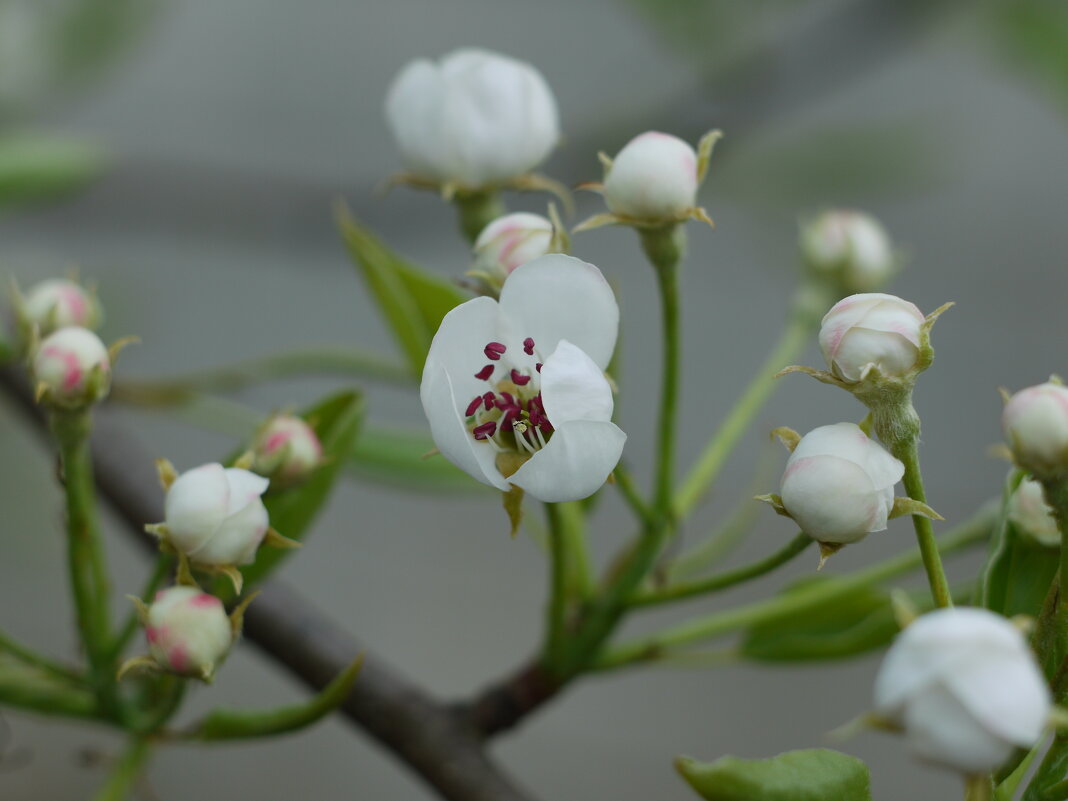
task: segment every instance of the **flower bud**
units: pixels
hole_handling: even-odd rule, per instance
[[[476,269],[487,273],[509,275],[516,267],[552,251],[553,225],[550,220],[537,214],[518,212],[497,218],[483,229],[475,243]]]
[[[108,351],[97,335],[86,329],[78,327],[66,327],[55,331],[39,344],[33,356],[32,369],[38,396],[50,404],[67,408],[78,408],[100,400],[106,396],[110,387],[110,360]]]
[[[275,415],[258,432],[253,445],[254,462],[252,467],[256,473],[270,476],[273,484],[277,487],[291,486],[300,482],[322,463],[323,452],[321,444],[314,430],[301,418],[291,415]]]
[[[215,668],[227,653],[233,642],[233,627],[220,600],[194,587],[175,586],[158,593],[147,611],[145,629],[151,658],[160,669],[181,675],[210,678]]]
[[[77,283],[67,280],[47,280],[36,285],[26,292],[19,305],[19,316],[21,325],[36,326],[41,336],[45,336],[61,328],[69,327],[96,328],[101,318],[101,310],[96,298]]]
[[[688,216],[695,206],[698,183],[698,156],[690,145],[677,137],[663,133],[652,131],[636,136],[616,156],[607,172],[603,188],[606,204],[611,212],[622,217],[643,220],[680,220]]]
[[[856,424],[840,423],[813,429],[801,439],[788,460],[781,484],[781,504],[804,532],[821,543],[846,544],[860,540],[869,533],[886,529],[888,517],[894,506],[894,486],[904,475],[904,465],[867,436]]]
[[[1017,464],[1040,480],[1058,478],[1068,473],[1068,388],[1049,382],[1027,388],[1013,395],[1004,408],[1002,418],[1002,429]]]
[[[251,563],[268,530],[268,513],[260,498],[270,484],[267,479],[240,468],[225,468],[217,463],[210,463],[181,474],[168,489],[165,501],[165,519],[163,530],[167,542],[197,565],[212,566],[244,565]]]
[[[527,173],[545,159],[560,137],[555,99],[541,74],[532,65],[482,49],[460,49],[445,56],[438,64],[423,59],[408,64],[391,84],[386,101],[386,115],[406,166],[415,176],[432,182],[472,189],[500,184]]]
[[[823,318],[819,338],[820,347],[833,375],[848,383],[862,382],[874,369],[882,377],[904,377],[920,370],[921,348],[924,344],[925,317],[914,304],[892,295],[880,293],[853,294],[839,301]]]
[[[1061,543],[1060,531],[1052,510],[1046,502],[1042,485],[1037,481],[1025,478],[1018,486],[1009,499],[1007,506],[1007,516],[1021,534],[1046,547],[1059,547]]]
[[[850,292],[866,292],[882,287],[895,270],[896,260],[886,231],[876,219],[864,213],[845,210],[837,210],[824,213],[802,228],[800,244],[804,260],[816,273],[833,278]]]
[[[934,611],[917,619],[901,632],[890,648],[876,678],[874,695],[878,714],[902,726],[911,751],[920,759],[971,775],[989,772],[1005,761],[1016,747],[1030,749],[1042,735],[1051,711],[1050,693],[1022,633],[1005,618],[984,609],[958,607]]]

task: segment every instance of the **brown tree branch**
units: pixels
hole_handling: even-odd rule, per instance
[[[536,705],[530,701],[545,694],[521,688],[516,697],[531,699],[511,705],[488,700],[482,703],[450,706],[432,696],[383,660],[367,653],[358,681],[339,711],[388,750],[448,801],[534,801],[530,795],[517,787],[486,754],[484,737],[509,727]],[[264,583],[262,593],[245,614],[245,637],[312,689],[321,690],[365,648],[351,635],[278,580]],[[94,430],[92,448],[97,483],[101,492],[139,541],[154,549],[154,543],[142,533],[144,523],[162,519],[162,496],[155,479],[153,460],[105,413],[100,413]],[[0,388],[42,433],[44,419],[21,378],[10,368],[0,368]],[[487,698],[507,698],[512,694],[499,686]],[[519,688],[536,687],[529,677],[516,683]]]

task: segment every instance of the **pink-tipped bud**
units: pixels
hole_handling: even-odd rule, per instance
[[[99,325],[102,316],[99,303],[92,293],[73,281],[56,279],[43,281],[29,289],[23,297],[19,309],[20,324],[36,326],[41,336],[45,336],[61,328],[74,327],[94,329]]]
[[[184,676],[209,678],[234,642],[232,624],[220,600],[194,587],[176,586],[159,592],[148,609],[145,627],[151,657],[161,669]]]
[[[292,486],[302,481],[323,462],[322,446],[314,430],[301,418],[291,415],[275,415],[261,428],[256,437],[253,446],[255,472],[269,476],[276,487]]]
[[[475,268],[486,273],[509,275],[516,267],[552,251],[553,224],[550,220],[537,214],[518,212],[500,217],[488,224],[479,235],[474,245],[476,261]]]
[[[924,316],[914,304],[892,295],[880,293],[853,294],[839,301],[823,318],[819,338],[820,347],[832,373],[842,380],[852,383],[862,381],[875,370],[880,376],[899,377],[917,373],[923,339]]]
[[[1033,479],[1024,479],[1010,497],[1007,506],[1007,516],[1021,535],[1046,547],[1060,547],[1061,537],[1058,525],[1051,508],[1046,502],[1042,485]]]
[[[604,180],[604,197],[609,210],[619,216],[643,220],[681,220],[695,207],[698,184],[698,160],[696,152],[688,143],[672,135],[651,131],[635,137],[616,156]]]
[[[96,334],[79,326],[59,329],[40,342],[33,356],[32,370],[39,397],[50,404],[66,408],[78,408],[100,400],[107,395],[110,385],[110,361],[107,349]]]
[[[1002,420],[1003,432],[1017,464],[1039,480],[1054,479],[1068,475],[1068,389],[1055,383],[1045,383],[1024,389],[1012,396],[1003,411]]]
[[[812,270],[835,280],[849,292],[868,292],[883,287],[896,269],[896,259],[888,236],[882,225],[874,218],[861,212],[846,210],[836,210],[823,213],[802,228],[800,243],[803,257]]]

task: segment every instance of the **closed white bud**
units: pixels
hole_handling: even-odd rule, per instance
[[[890,647],[875,681],[875,703],[878,714],[902,726],[912,753],[918,758],[970,775],[987,773],[1004,762],[1017,747],[1029,749],[1041,738],[1051,711],[1050,693],[1023,635],[1009,620],[984,609],[958,607],[926,613],[905,628]]]
[[[903,377],[917,372],[924,340],[925,317],[914,304],[892,295],[880,293],[854,294],[839,301],[823,318],[819,338],[819,344],[830,370],[837,378],[850,383],[862,381],[873,371],[885,377]]]
[[[474,245],[474,252],[476,259],[475,269],[488,274],[509,274],[520,265],[552,251],[553,225],[550,220],[540,215],[524,212],[517,212],[500,217],[488,224],[480,233]]]
[[[1061,542],[1059,527],[1051,509],[1046,502],[1042,485],[1033,479],[1024,479],[1009,498],[1007,509],[1007,515],[1022,535],[1031,539],[1046,547],[1058,547]]]
[[[268,486],[269,480],[241,468],[225,468],[217,463],[210,463],[181,474],[168,489],[165,501],[165,538],[174,548],[189,557],[194,564],[209,566],[229,566],[250,564],[254,560],[256,551],[266,535],[269,524],[267,511],[260,498]]]
[[[301,418],[285,414],[272,417],[259,431],[253,444],[254,463],[253,468],[257,473],[270,476],[273,484],[277,487],[291,486],[300,482],[323,462],[323,448],[314,430]]]
[[[445,56],[437,63],[422,59],[408,64],[391,84],[386,101],[386,115],[408,171],[420,178],[469,190],[507,182],[530,171],[544,160],[560,138],[555,98],[541,74],[530,64],[482,49],[460,49]]]
[[[107,395],[110,385],[110,361],[108,350],[96,334],[86,329],[78,327],[60,328],[40,342],[33,356],[32,370],[38,396],[50,404],[67,408],[78,408],[100,400]]]
[[[21,300],[19,314],[21,323],[36,326],[41,336],[45,336],[60,328],[69,327],[96,328],[101,318],[99,303],[92,293],[73,281],[56,279],[43,281],[29,289]]]
[[[194,587],[176,586],[157,593],[154,602],[148,607],[145,631],[151,657],[162,670],[185,676],[208,678],[227,653],[233,642],[232,624],[219,599]]]
[[[866,436],[856,424],[839,423],[814,429],[801,439],[788,460],[781,484],[781,504],[803,531],[820,543],[845,544],[860,540],[869,533],[886,529],[888,517],[894,506],[894,485],[904,476],[903,464]]]
[[[866,292],[883,287],[895,270],[896,261],[888,235],[882,225],[874,218],[861,212],[846,210],[836,210],[823,213],[802,228],[800,244],[806,263],[816,272],[833,278],[850,291]]]
[[[1024,389],[1012,396],[1003,410],[1002,429],[1017,464],[1039,479],[1052,479],[1068,474],[1068,388],[1050,382]]]
[[[682,220],[695,208],[698,183],[698,157],[693,148],[683,140],[668,134],[651,131],[635,137],[613,159],[604,181],[603,190],[606,203],[611,212],[622,217],[643,220]]]

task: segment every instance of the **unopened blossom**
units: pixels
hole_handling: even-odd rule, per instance
[[[678,220],[686,217],[695,206],[698,186],[698,157],[693,147],[673,135],[650,130],[632,139],[613,159],[605,177],[603,188],[606,204],[611,212],[622,217],[644,220]]]
[[[904,465],[871,439],[854,423],[839,423],[813,429],[801,439],[788,460],[781,484],[781,504],[803,531],[820,543],[843,544],[858,541],[870,533],[885,530],[894,504],[894,486],[904,475]]]
[[[394,80],[385,102],[388,121],[406,166],[413,176],[441,184],[473,189],[505,183],[530,171],[543,161],[559,140],[558,114],[555,99],[541,74],[532,65],[485,49],[457,49],[437,62],[422,59],[409,63]]]
[[[33,356],[32,369],[38,395],[50,404],[72,408],[88,405],[105,397],[110,386],[110,360],[108,350],[96,334],[86,329],[78,327],[66,327],[55,331],[40,342]]]
[[[101,316],[98,302],[92,294],[77,283],[68,280],[52,279],[36,284],[27,291],[19,304],[20,322],[37,327],[39,334],[45,336],[60,328],[69,327],[96,328]]]
[[[259,430],[253,443],[254,471],[270,477],[275,486],[291,486],[305,478],[323,462],[323,449],[319,438],[309,424],[299,417],[286,414],[273,415]]]
[[[422,375],[421,397],[435,443],[445,457],[478,480],[506,492],[512,484],[544,502],[582,499],[599,489],[618,462],[626,436],[611,420],[614,403],[611,388],[603,372],[614,350],[618,328],[618,306],[607,282],[595,266],[563,254],[547,254],[517,268],[504,284],[499,301],[486,297],[473,299],[448,312],[433,340]]]
[[[260,497],[268,488],[269,480],[241,468],[225,468],[219,463],[209,463],[183,473],[169,487],[165,500],[165,521],[161,530],[166,541],[196,564],[207,566],[232,566],[249,564],[254,560],[256,551],[266,536],[269,526],[268,513]]]
[[[1017,464],[1041,480],[1058,478],[1068,474],[1068,390],[1059,384],[1048,382],[1019,391],[1007,402],[1002,415],[1002,429]]]
[[[849,383],[862,381],[874,370],[881,376],[894,377],[906,376],[916,372],[923,343],[924,316],[914,304],[892,295],[881,293],[863,293],[849,296],[836,303],[823,319],[818,342],[833,376]]]
[[[553,238],[553,223],[548,219],[540,215],[524,212],[516,212],[497,218],[482,230],[474,244],[474,252],[476,259],[476,268],[486,272],[509,274],[522,264],[550,252]]]
[[[985,773],[1001,765],[1017,747],[1029,749],[1041,738],[1051,711],[1050,693],[1024,636],[1006,619],[988,610],[959,607],[939,610],[923,615],[905,628],[890,647],[875,681],[875,705],[879,715],[902,726],[911,751],[918,758],[971,775]]]
[[[1052,510],[1046,502],[1042,485],[1038,481],[1024,478],[1009,498],[1007,509],[1007,515],[1022,535],[1030,538],[1047,547],[1058,547],[1061,542],[1060,531]]]
[[[861,212],[848,210],[836,210],[823,213],[802,227],[801,250],[807,264],[817,273],[834,278],[841,285],[855,291],[870,291],[883,286],[895,270],[896,260],[889,238],[884,228],[875,218]]]
[[[233,627],[220,599],[195,587],[175,586],[157,593],[145,616],[145,631],[151,657],[159,668],[181,675],[208,678],[227,653],[233,642]]]

